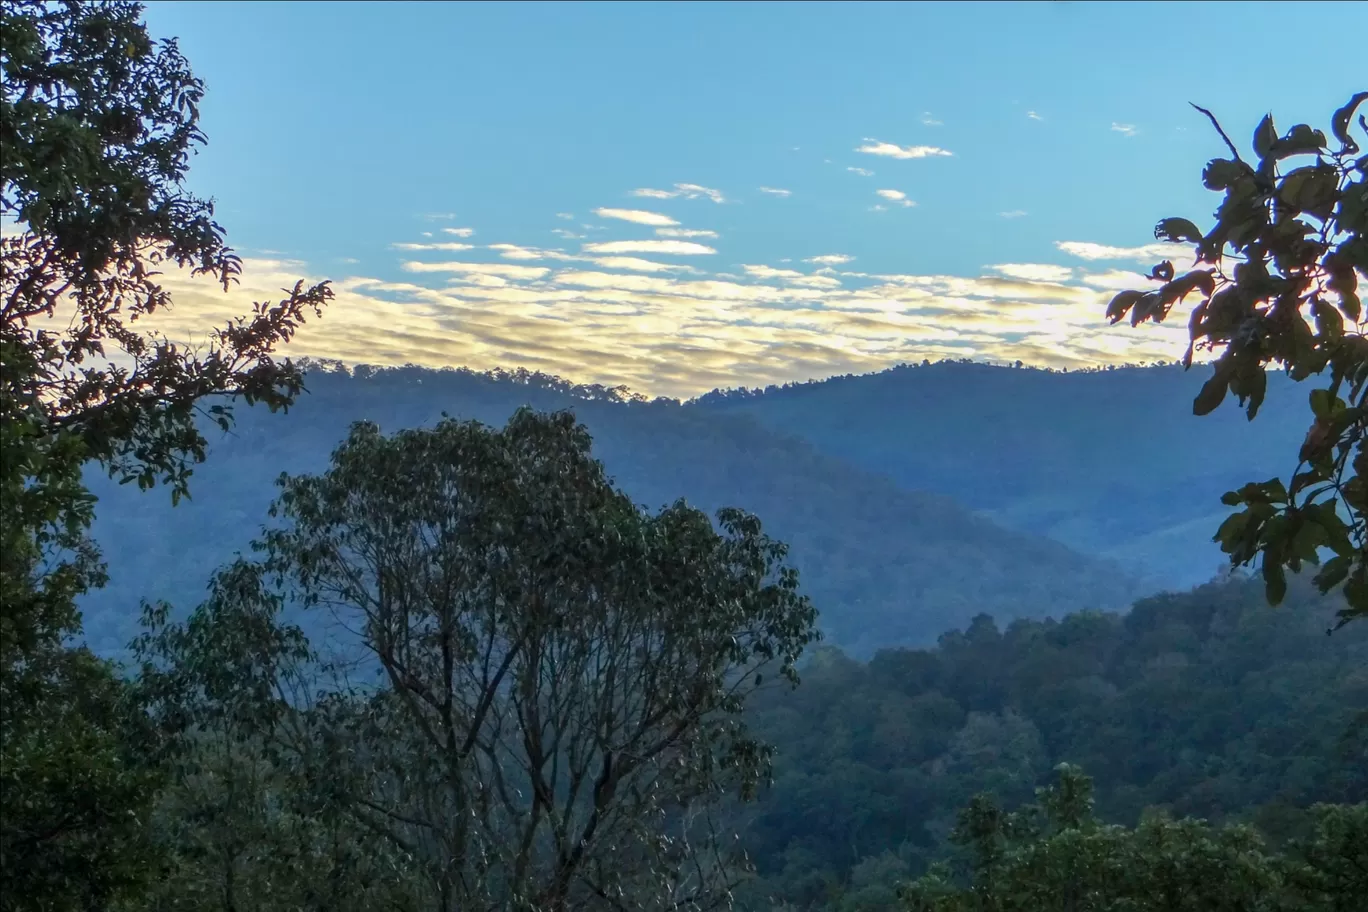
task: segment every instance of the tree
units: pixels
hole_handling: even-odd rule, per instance
[[[794,662],[814,636],[815,613],[784,560],[786,548],[764,535],[756,518],[732,509],[719,513],[719,531],[705,515],[681,503],[649,515],[614,488],[590,453],[589,436],[568,412],[542,416],[523,409],[502,430],[446,419],[434,428],[382,436],[374,425],[357,424],[322,476],[282,477],[273,526],[260,543],[262,562],[231,567],[193,625],[210,615],[272,617],[293,611],[314,632],[312,658],[293,657],[270,625],[234,658],[209,659],[227,637],[200,637],[201,648],[151,649],[146,680],[172,681],[229,664],[240,670],[216,680],[269,680],[257,718],[280,717],[270,742],[321,807],[345,814],[361,838],[406,858],[430,909],[698,908],[724,901],[741,862],[715,816],[726,793],[751,794],[768,769],[769,753],[741,721],[746,698],[768,674],[795,682]],[[199,685],[159,686],[163,693],[207,693]],[[165,716],[187,718],[172,699]]]
[[[133,3],[47,3],[6,0],[0,6],[0,223],[0,491],[4,504],[0,551],[0,835],[3,908],[92,908],[146,877],[138,824],[155,788],[137,721],[112,670],[83,649],[66,646],[81,630],[76,598],[106,581],[99,553],[87,535],[94,507],[81,475],[92,460],[127,482],[171,484],[173,501],[186,493],[192,465],[204,458],[206,443],[195,418],[207,416],[227,427],[233,398],[285,408],[303,388],[300,371],[271,357],[274,346],[289,340],[309,310],[317,313],[332,295],[327,285],[298,286],[277,304],[256,304],[253,315],[216,331],[203,351],[187,349],[137,326],[137,320],[170,307],[170,295],[158,282],[158,269],[170,265],[232,284],[240,267],[207,203],[182,188],[190,153],[203,139],[197,125],[202,87],[172,42],[153,42],[140,21],[141,7]]]
[[[1136,828],[1102,825],[1092,815],[1092,781],[1068,764],[1059,766],[1057,785],[1038,790],[1036,803],[1013,813],[1003,812],[989,795],[978,795],[961,813],[952,839],[965,851],[959,867],[940,864],[904,889],[905,908],[919,912],[1020,912],[1055,908],[1074,912],[1220,910],[1227,912],[1293,912],[1358,908],[1368,888],[1363,842],[1368,835],[1368,805],[1314,807],[1317,822],[1314,837],[1281,856],[1269,851],[1254,830],[1244,826],[1211,827],[1203,821],[1148,814]]]
[[[1160,285],[1152,291],[1123,291],[1112,299],[1106,311],[1113,324],[1129,316],[1132,325],[1165,319],[1173,306],[1194,292],[1201,296],[1189,319],[1191,340],[1183,365],[1190,367],[1195,349],[1219,351],[1212,375],[1193,402],[1196,415],[1211,413],[1232,392],[1253,421],[1265,396],[1267,366],[1280,365],[1298,382],[1317,376],[1324,380],[1308,396],[1314,418],[1289,481],[1253,482],[1223,496],[1223,503],[1244,508],[1226,519],[1215,536],[1235,567],[1260,559],[1268,600],[1277,605],[1286,591],[1285,570],[1300,571],[1303,564],[1317,565],[1324,549],[1332,554],[1314,578],[1323,593],[1342,583],[1346,604],[1340,623],[1368,615],[1368,450],[1363,446],[1368,423],[1368,344],[1358,283],[1368,271],[1368,157],[1352,134],[1357,110],[1368,98],[1368,92],[1359,92],[1331,116],[1331,131],[1339,147],[1332,152],[1324,132],[1300,123],[1280,137],[1269,114],[1253,134],[1254,161],[1245,161],[1212,114],[1200,108],[1225,141],[1232,157],[1210,160],[1202,174],[1205,187],[1226,195],[1207,234],[1186,218],[1165,218],[1154,228],[1157,239],[1194,244],[1196,268],[1178,277],[1170,260],[1155,265],[1150,277]],[[1284,172],[1284,161],[1314,155],[1315,161]],[[1356,126],[1368,135],[1368,120],[1359,114]]]

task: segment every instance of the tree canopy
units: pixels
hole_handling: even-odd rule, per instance
[[[206,347],[191,349],[137,326],[139,320],[172,306],[158,270],[176,267],[232,285],[241,267],[213,216],[213,206],[183,188],[190,155],[204,139],[197,126],[203,89],[172,42],[156,42],[145,32],[139,4],[5,0],[0,7],[0,225],[0,493],[5,505],[0,540],[0,780],[0,862],[6,881],[5,908],[93,908],[148,877],[140,821],[154,787],[137,721],[108,665],[68,643],[82,631],[75,598],[107,581],[104,566],[88,534],[95,504],[81,473],[91,461],[145,488],[167,481],[175,500],[186,493],[192,465],[204,458],[205,440],[195,418],[204,413],[227,427],[232,398],[286,408],[302,388],[301,372],[272,353],[332,297],[328,285],[297,286],[281,302],[256,304],[253,313],[213,332]]]
[[[1368,119],[1356,113],[1368,94],[1360,91],[1330,117],[1334,149],[1323,131],[1299,123],[1280,136],[1270,113],[1257,125],[1252,138],[1253,160],[1246,161],[1212,114],[1200,108],[1226,143],[1231,157],[1210,160],[1202,174],[1204,186],[1225,196],[1207,233],[1187,218],[1164,218],[1155,228],[1156,239],[1194,244],[1195,268],[1179,276],[1168,259],[1153,267],[1154,291],[1124,290],[1112,299],[1106,311],[1111,322],[1162,322],[1173,306],[1195,292],[1201,297],[1189,316],[1190,343],[1183,364],[1190,366],[1196,350],[1219,351],[1211,377],[1193,402],[1196,415],[1209,414],[1232,392],[1253,420],[1265,398],[1268,366],[1283,367],[1294,380],[1323,379],[1308,395],[1313,419],[1289,481],[1252,482],[1222,496],[1226,505],[1244,508],[1225,520],[1215,536],[1236,566],[1259,560],[1269,599],[1277,604],[1286,592],[1286,571],[1319,564],[1324,550],[1332,554],[1315,576],[1323,592],[1341,585],[1347,606],[1340,620],[1368,616],[1368,449],[1363,445],[1368,422],[1368,343],[1359,289],[1359,275],[1368,274],[1368,158],[1354,132],[1368,138]],[[1287,162],[1315,160],[1287,170]]]
[[[590,451],[588,434],[568,413],[543,415],[523,410],[502,431],[454,420],[384,438],[374,425],[358,424],[322,476],[284,477],[274,513],[284,522],[264,533],[259,565],[238,564],[219,574],[214,597],[184,628],[172,625],[144,638],[145,681],[159,693],[163,720],[285,720],[261,735],[289,774],[315,784],[315,799],[366,838],[402,856],[411,890],[439,909],[701,908],[723,901],[743,862],[711,816],[727,794],[749,796],[768,773],[769,750],[749,734],[741,716],[746,696],[769,676],[796,681],[794,663],[814,636],[815,613],[783,560],[786,548],[765,536],[754,516],[724,509],[717,522],[681,503],[650,515],[614,489]],[[308,661],[289,645],[303,638],[268,621],[291,611],[328,613],[343,636],[314,643]],[[258,710],[233,712],[231,703],[252,692],[261,695]],[[282,899],[267,888],[252,906]]]

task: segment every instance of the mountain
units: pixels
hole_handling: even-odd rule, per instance
[[[500,425],[522,404],[545,410],[572,408],[593,434],[594,450],[624,491],[653,509],[682,497],[710,513],[728,504],[756,512],[770,533],[787,542],[830,640],[858,656],[889,645],[921,645],[983,611],[1002,619],[1056,615],[1082,608],[1120,608],[1140,593],[1137,584],[1116,567],[1039,536],[1005,528],[941,495],[906,489],[893,480],[842,461],[801,439],[766,427],[751,415],[684,406],[671,400],[635,401],[599,387],[580,387],[539,375],[401,369],[377,371],[359,368],[353,372],[313,369],[307,380],[311,392],[286,416],[240,407],[233,433],[211,433],[210,459],[193,474],[192,499],[172,509],[165,492],[142,493],[98,477],[90,480],[100,500],[94,533],[110,564],[111,586],[84,600],[87,638],[101,651],[116,652],[136,633],[139,599],[165,599],[182,611],[201,601],[209,573],[247,547],[266,515],[279,473],[320,472],[352,421],[373,419],[384,431],[432,424],[444,413]]]
[[[765,390],[716,392],[694,401],[688,407],[714,415],[750,416],[769,429],[801,438],[820,452],[866,471],[890,478],[902,488],[945,495],[1006,526],[1059,541],[1078,551],[1116,562],[1157,588],[1185,589],[1208,580],[1225,559],[1210,538],[1228,510],[1219,503],[1220,494],[1248,481],[1288,476],[1309,420],[1304,391],[1282,374],[1270,374],[1267,402],[1252,423],[1232,399],[1204,418],[1192,415],[1191,401],[1211,370],[1206,367],[1153,366],[1074,372],[943,362]]]

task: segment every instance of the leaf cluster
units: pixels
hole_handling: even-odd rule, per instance
[[[1208,415],[1232,392],[1253,420],[1264,400],[1269,366],[1282,367],[1298,382],[1318,375],[1325,381],[1308,396],[1313,417],[1290,482],[1253,483],[1224,496],[1224,504],[1245,507],[1224,523],[1215,537],[1236,567],[1260,560],[1270,602],[1279,603],[1286,592],[1286,574],[1330,556],[1315,578],[1324,593],[1340,585],[1347,604],[1340,621],[1368,615],[1368,452],[1363,445],[1368,423],[1368,353],[1359,281],[1368,271],[1368,160],[1353,127],[1368,135],[1368,120],[1358,112],[1368,94],[1360,91],[1331,116],[1330,135],[1301,123],[1280,135],[1269,114],[1252,134],[1253,159],[1245,160],[1210,113],[1201,108],[1225,141],[1231,157],[1211,160],[1202,173],[1204,186],[1225,196],[1207,233],[1187,218],[1166,218],[1155,227],[1156,239],[1194,245],[1194,268],[1179,277],[1167,259],[1150,273],[1158,287],[1149,291],[1124,290],[1111,300],[1106,313],[1111,322],[1162,322],[1176,304],[1195,292],[1199,298],[1189,317],[1190,342],[1183,364],[1190,367],[1196,350],[1218,351],[1211,376],[1194,401],[1194,414]]]

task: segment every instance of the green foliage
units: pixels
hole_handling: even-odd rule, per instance
[[[935,650],[889,649],[858,663],[827,646],[802,667],[803,686],[792,692],[761,692],[753,702],[752,726],[776,751],[774,784],[746,814],[742,834],[759,876],[740,893],[749,909],[770,898],[804,909],[836,910],[913,877],[950,851],[957,810],[985,791],[1009,806],[1030,800],[1034,789],[1061,762],[1096,772],[1096,815],[1108,824],[1136,825],[1147,808],[1224,823],[1249,822],[1276,845],[1311,834],[1306,809],[1316,803],[1368,801],[1368,731],[1358,718],[1368,695],[1368,627],[1350,626],[1328,641],[1323,632],[1336,608],[1305,579],[1292,578],[1286,611],[1267,606],[1259,582],[1239,579],[1139,602],[1124,616],[1085,611],[1049,621],[1017,621],[1001,629],[986,618],[944,636]],[[893,870],[893,858],[908,871],[901,876],[877,874]]]
[[[1300,123],[1280,137],[1269,114],[1253,133],[1254,162],[1246,162],[1211,114],[1202,109],[1227,144],[1232,158],[1211,160],[1202,174],[1206,188],[1226,195],[1207,234],[1186,218],[1163,219],[1154,230],[1157,239],[1195,244],[1196,269],[1177,277],[1169,260],[1154,267],[1155,291],[1121,291],[1106,310],[1113,324],[1129,316],[1131,324],[1163,320],[1175,304],[1196,291],[1200,297],[1189,318],[1191,341],[1183,363],[1189,367],[1196,349],[1220,350],[1212,375],[1194,401],[1194,414],[1207,415],[1234,393],[1252,421],[1265,400],[1268,365],[1282,366],[1296,382],[1330,372],[1325,385],[1310,391],[1313,419],[1289,482],[1251,483],[1224,496],[1225,505],[1245,507],[1223,524],[1215,537],[1237,567],[1260,559],[1268,600],[1277,605],[1286,593],[1286,571],[1298,572],[1304,564],[1318,565],[1324,551],[1332,555],[1315,577],[1323,593],[1341,585],[1346,604],[1340,623],[1368,615],[1368,451],[1363,444],[1368,425],[1368,347],[1358,283],[1368,272],[1368,158],[1353,135],[1356,111],[1368,98],[1368,92],[1359,92],[1331,117],[1332,149],[1325,133]],[[1286,161],[1312,155],[1315,162],[1286,170]],[[1368,120],[1359,114],[1356,125],[1368,135]]]
[[[648,514],[615,489],[590,453],[588,433],[567,413],[540,415],[523,409],[502,430],[446,419],[433,428],[382,436],[374,425],[358,424],[322,475],[283,477],[259,564],[238,563],[217,575],[212,597],[182,629],[155,611],[139,648],[146,658],[143,680],[162,721],[194,734],[185,750],[194,759],[215,751],[230,778],[263,767],[235,801],[183,773],[175,800],[209,822],[173,840],[227,866],[182,859],[193,883],[254,883],[253,907],[287,907],[306,871],[269,876],[280,852],[262,853],[312,817],[340,822],[343,843],[399,861],[399,884],[428,908],[455,909],[701,908],[723,899],[740,869],[735,844],[717,831],[716,811],[727,794],[747,798],[767,776],[771,752],[749,733],[741,715],[748,695],[772,677],[796,682],[794,663],[815,634],[815,616],[780,545],[748,513],[723,509],[716,530],[705,514],[681,504]],[[297,629],[277,621],[283,611],[327,614],[346,635],[306,645]],[[311,811],[275,812],[276,801]]]
[[[129,692],[108,664],[69,644],[82,633],[76,599],[106,582],[105,567],[88,535],[95,499],[84,485],[83,468],[92,462],[143,488],[168,481],[174,502],[186,493],[191,465],[204,457],[205,441],[196,424],[197,407],[208,397],[229,395],[284,408],[302,388],[300,371],[271,357],[272,347],[289,339],[308,310],[318,311],[331,295],[327,286],[296,287],[289,298],[215,332],[206,351],[190,352],[133,325],[171,303],[156,270],[169,264],[230,283],[239,269],[207,204],[182,190],[189,154],[203,138],[196,127],[202,87],[172,43],[157,44],[145,33],[138,4],[5,1],[0,6],[0,211],[5,233],[0,239],[0,491],[5,507],[0,532],[0,830],[1,908],[50,910],[99,908],[136,889],[152,876],[143,824],[156,791],[155,751]],[[207,415],[225,427],[231,418],[227,405],[208,405]]]
[[[162,782],[152,753],[157,740],[130,705],[128,690],[107,664],[82,649],[47,649],[6,666],[0,678],[0,794],[3,798],[0,832],[0,910],[62,912],[104,908],[111,900],[140,890],[153,878],[156,853],[146,831],[146,812]]]
[[[990,796],[979,796],[960,812],[951,840],[963,850],[958,865],[940,864],[904,889],[904,908],[917,912],[1031,912],[1045,908],[1083,912],[1282,912],[1357,909],[1368,892],[1368,852],[1368,806],[1318,806],[1311,811],[1316,823],[1314,838],[1282,855],[1271,853],[1257,833],[1247,826],[1214,827],[1198,819],[1175,820],[1162,814],[1147,814],[1134,829],[1100,823],[1092,814],[1091,781],[1068,764],[1059,766],[1057,785],[1038,790],[1036,803],[1006,814]]]

